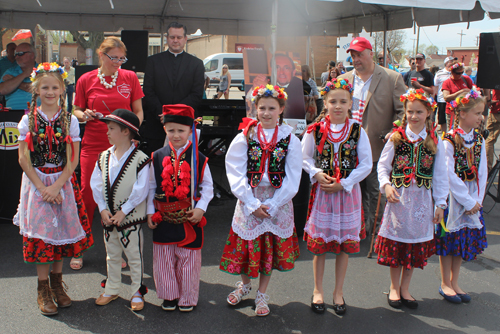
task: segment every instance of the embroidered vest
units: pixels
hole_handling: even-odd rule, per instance
[[[144,167],[150,163],[150,158],[136,147],[129,155],[118,174],[113,184],[110,183],[109,172],[109,165],[111,154],[111,150],[109,149],[101,153],[98,160],[98,166],[102,173],[104,196],[107,204],[107,208],[113,215],[120,210],[122,205],[127,201],[139,173]],[[146,199],[132,210],[125,218],[120,225],[116,227],[119,232],[131,226],[147,222],[146,212],[147,204]],[[102,222],[103,228],[111,232],[116,225],[107,226]]]
[[[482,145],[482,136],[476,129],[474,132],[474,144],[469,149],[462,145],[462,149],[458,150],[457,149],[454,136],[448,133],[444,135],[444,140],[448,141],[452,144],[454,148],[455,170],[456,175],[463,181],[472,181],[476,179],[480,161]]]
[[[275,188],[280,188],[282,184],[282,180],[286,176],[285,171],[285,165],[291,134],[286,137],[278,141],[273,151],[271,151],[268,160],[268,175],[271,185]],[[259,142],[251,138],[248,142],[247,156],[248,154],[247,171],[247,175],[249,184],[253,188],[257,187],[260,183],[262,179],[263,172],[260,171],[261,169],[262,157],[263,151]],[[264,170],[263,165],[262,170]]]
[[[203,240],[204,236],[203,227],[186,222],[181,224],[172,224],[163,220],[153,231],[153,242],[159,244],[182,244],[181,248],[200,249],[203,244]],[[161,183],[163,179],[161,175],[163,170],[162,164],[165,157],[171,159],[172,165],[175,165],[175,153],[168,145],[154,152],[152,156],[152,168],[153,166],[156,181],[155,200],[162,202],[174,202],[180,200],[174,197],[170,197],[167,199],[162,187]],[[209,159],[199,152],[198,176],[199,180],[198,184],[202,184],[204,168]],[[178,157],[179,167],[185,163],[191,165],[191,145]],[[187,239],[189,234],[194,232],[196,235],[194,241],[185,245],[182,243]],[[191,198],[191,193],[189,193],[187,198]],[[171,179],[174,181],[173,174]],[[175,181],[174,184],[174,192],[175,190]],[[187,210],[191,210],[190,206]],[[200,189],[197,189],[198,194]]]
[[[66,120],[70,126],[71,118],[71,114],[63,111],[55,121],[51,124],[47,121],[38,113],[36,115],[36,119],[38,131],[33,135],[33,143],[34,151],[29,153],[33,167],[39,167],[44,165],[47,163],[51,163],[57,165],[61,164],[65,166],[67,162],[65,137],[69,135],[64,132],[61,121],[62,117],[66,117]],[[46,138],[48,138],[46,129],[50,124],[54,133],[52,137],[52,151]]]
[[[338,160],[338,166],[343,179],[347,178],[353,170],[357,167],[358,163],[357,147],[361,131],[361,125],[358,123],[352,123],[348,137],[339,145]],[[321,153],[316,150],[315,155],[315,166],[323,170],[323,172],[331,176],[335,176],[335,160],[334,143],[328,140],[328,137],[324,144],[323,150]],[[316,146],[319,145],[323,134],[320,130],[314,132]]]
[[[401,142],[394,147],[395,153],[393,163],[393,168],[391,176],[391,182],[397,188],[410,186],[414,177],[415,180],[418,187],[424,186],[427,190],[432,187],[433,168],[435,158],[435,154],[429,151],[424,145],[424,141],[420,141],[416,146],[403,138],[402,138]]]

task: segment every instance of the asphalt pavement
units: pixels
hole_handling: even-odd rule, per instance
[[[66,309],[60,309],[58,316],[46,317],[40,314],[36,300],[36,265],[24,264],[22,256],[22,239],[16,226],[9,224],[0,224],[0,281],[2,289],[0,296],[0,333],[271,333],[500,333],[500,204],[495,205],[490,196],[484,201],[485,219],[488,232],[488,249],[475,260],[461,265],[460,286],[471,294],[472,303],[455,305],[446,301],[439,295],[440,275],[438,256],[432,256],[424,270],[415,269],[410,290],[419,303],[417,311],[406,308],[395,310],[388,305],[386,294],[390,284],[388,267],[378,265],[375,257],[368,259],[369,238],[361,242],[361,252],[350,257],[344,289],[347,312],[344,316],[337,316],[332,309],[332,296],[334,285],[335,255],[328,255],[324,283],[327,312],[321,315],[311,312],[310,303],[313,287],[312,256],[307,250],[304,241],[300,241],[301,254],[293,271],[284,273],[274,271],[268,290],[271,313],[268,317],[255,317],[254,300],[258,284],[255,280],[252,293],[235,307],[229,306],[225,299],[239,277],[219,271],[219,262],[230,227],[235,201],[222,192],[222,198],[210,205],[206,214],[207,222],[202,263],[199,304],[192,313],[166,312],[160,308],[161,302],[156,296],[152,268],[152,232],[145,227],[145,283],[149,289],[144,310],[136,313],[131,311],[128,298],[130,282],[129,268],[123,269],[123,281],[120,298],[106,306],[95,306],[94,301],[103,291],[99,284],[106,275],[105,252],[101,227],[96,217],[93,226],[95,246],[84,255],[84,267],[79,271],[69,269],[69,260],[65,260],[63,278],[69,288],[68,293],[74,304]],[[216,163],[213,167],[214,174],[221,173]],[[219,174],[215,179],[223,179]]]

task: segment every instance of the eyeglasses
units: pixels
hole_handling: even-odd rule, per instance
[[[127,62],[129,60],[126,57],[122,58],[114,57],[109,56],[107,53],[103,53],[114,63],[118,63],[121,62],[123,64]]]
[[[465,72],[461,71],[463,72],[454,72],[454,74],[459,75],[461,75]]]
[[[28,53],[33,53],[30,51],[23,51],[19,52],[15,52],[14,55],[16,57],[20,57]]]

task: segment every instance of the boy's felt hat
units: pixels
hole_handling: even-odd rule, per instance
[[[192,126],[194,121],[194,109],[188,105],[180,104],[175,104],[171,105],[163,105],[163,109],[162,111],[163,117],[163,121],[162,119],[163,124],[170,122],[176,123],[184,125]]]
[[[137,139],[140,137],[138,131],[139,133],[139,129],[140,123],[139,118],[132,112],[128,110],[124,109],[117,109],[110,114],[100,119],[101,121],[105,122],[109,122],[109,121],[117,123],[122,125],[126,127],[134,134]]]

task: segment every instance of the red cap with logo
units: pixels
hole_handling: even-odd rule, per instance
[[[192,126],[194,119],[194,109],[188,105],[180,104],[176,104],[172,105],[163,105],[163,111],[162,109],[163,119],[163,124],[170,122]]]
[[[372,46],[371,44],[366,38],[362,37],[355,37],[351,42],[349,47],[346,52],[349,53],[350,51],[354,51],[361,52],[365,50],[366,49],[372,50]]]

